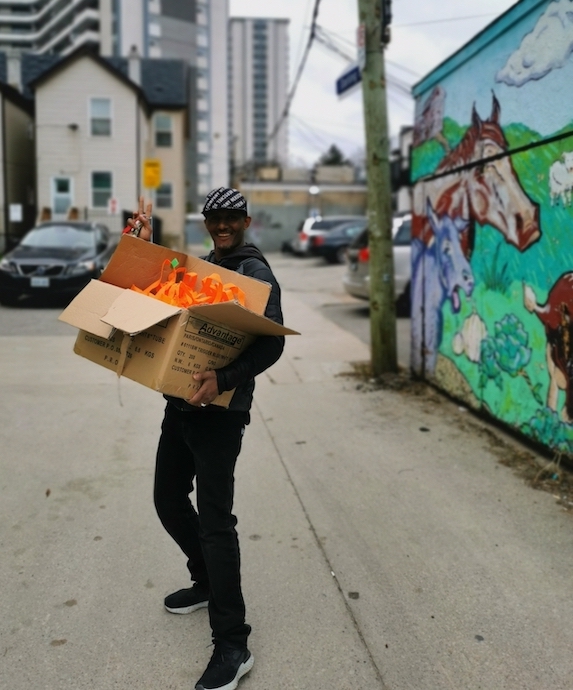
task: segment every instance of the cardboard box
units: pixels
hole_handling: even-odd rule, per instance
[[[270,293],[270,285],[199,259],[145,241],[135,237],[124,235],[100,279],[91,281],[62,312],[58,319],[79,329],[73,352],[104,367],[162,393],[189,399],[200,386],[191,378],[193,373],[222,367],[236,358],[259,335],[289,335],[298,333],[263,316]],[[199,305],[186,309],[173,306],[129,289],[133,283],[142,290],[158,278],[163,261],[177,259],[180,265],[198,274],[198,281],[214,272],[219,274],[224,282],[234,282],[245,292],[245,307],[235,301],[209,305]],[[228,407],[234,391],[226,391],[215,399],[214,404]]]

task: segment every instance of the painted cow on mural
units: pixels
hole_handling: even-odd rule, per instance
[[[413,320],[412,325],[413,342],[424,343],[423,363],[426,373],[432,373],[435,368],[438,351],[443,332],[443,322],[442,307],[449,300],[453,314],[459,312],[461,305],[460,293],[463,291],[468,297],[473,293],[474,281],[471,267],[462,250],[459,234],[466,229],[467,223],[459,218],[453,219],[447,215],[437,215],[428,199],[426,212],[436,241],[428,245],[415,238],[412,243],[412,299],[414,303],[424,304],[423,318]],[[414,366],[422,362],[415,362],[417,355],[413,354]]]
[[[564,390],[566,395],[565,405],[562,411],[562,418],[567,422],[573,422],[573,272],[567,272],[559,277],[549,292],[546,303],[540,305],[532,288],[524,283],[524,306],[538,317],[544,327],[547,340],[546,351],[547,368],[550,379],[547,400],[547,407],[557,412],[559,390]]]
[[[560,160],[555,161],[551,166],[549,170],[549,180],[551,204],[555,206],[560,200],[563,206],[571,206],[573,184],[573,152],[563,152]]]
[[[475,225],[490,225],[498,230],[506,240],[520,251],[525,250],[540,238],[539,205],[531,200],[523,189],[513,167],[510,156],[504,155],[509,147],[499,122],[500,116],[500,104],[493,94],[492,111],[488,119],[482,121],[474,106],[472,112],[472,123],[457,146],[444,158],[434,174],[434,179],[417,183],[414,190],[414,207],[413,234],[427,243],[431,241],[432,230],[431,225],[425,214],[425,199],[429,197],[437,214],[464,219],[468,225],[462,241],[465,256],[470,257],[475,242]]]

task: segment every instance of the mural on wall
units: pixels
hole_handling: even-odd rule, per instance
[[[511,30],[498,32],[495,42],[482,35],[483,49],[421,93],[417,105],[412,162],[414,189],[412,264],[412,368],[476,408],[480,408],[557,451],[573,455],[573,109],[564,103],[573,75],[573,0],[556,0],[540,3],[536,14],[517,8]],[[484,89],[489,90],[490,112],[484,117]],[[472,79],[483,87],[473,94],[468,86]]]

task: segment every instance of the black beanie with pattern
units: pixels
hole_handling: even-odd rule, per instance
[[[211,212],[221,210],[233,210],[242,212],[247,216],[247,203],[245,198],[237,189],[221,187],[213,190],[207,194],[203,211],[203,215],[207,215]]]

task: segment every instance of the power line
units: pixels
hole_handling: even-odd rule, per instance
[[[310,17],[311,8],[313,0],[307,0],[307,3],[304,15],[305,20],[299,38],[297,45],[296,56],[296,64],[298,64],[299,59],[303,51],[304,47],[304,35],[307,24],[307,17]]]
[[[338,134],[333,130],[340,129],[348,132],[348,125],[340,122],[338,126],[336,123],[329,122],[330,130],[326,129],[323,121],[320,121],[320,129],[314,127],[307,123],[312,122],[319,122],[315,120],[304,120],[296,115],[291,116],[296,120],[295,124],[299,127],[299,132],[301,125],[304,127],[316,138],[317,142],[321,140],[321,146],[325,146],[326,149],[332,143],[332,139],[349,144],[356,144],[355,140]],[[327,136],[329,141],[327,142]]]
[[[342,48],[334,42],[336,38],[341,43],[347,43],[350,49],[357,47],[346,39],[338,34],[332,32],[317,24],[316,27],[315,39],[324,45],[328,49],[342,57],[350,63],[356,62],[356,55],[349,52],[348,47]],[[418,73],[413,71],[406,67],[392,61],[386,60],[386,64],[390,65],[411,74],[417,78],[422,76]],[[411,87],[404,82],[401,83],[406,89]]]
[[[311,47],[315,36],[316,21],[320,4],[320,0],[315,0],[315,1],[309,37],[306,48],[291,89],[290,93],[288,94],[284,110],[267,139],[267,145],[271,142],[277,134],[282,124],[288,115],[290,107],[300,80]]]
[[[334,52],[349,62],[353,62],[355,58],[336,45],[332,38],[331,34],[318,25],[315,26],[315,39],[321,43],[330,50]]]
[[[486,13],[486,14],[467,16],[462,16],[431,20],[424,21],[405,24],[392,24],[392,29],[398,28],[402,28],[439,23],[444,23],[457,21],[461,21],[473,19],[482,18],[494,16],[498,16],[499,13]]]
[[[387,64],[409,73],[419,79],[422,75],[398,63],[385,59],[386,64]]]

